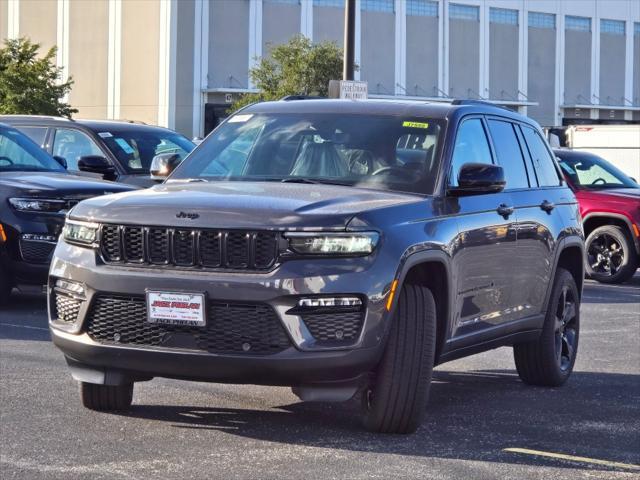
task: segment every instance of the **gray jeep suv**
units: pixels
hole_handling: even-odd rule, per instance
[[[211,134],[162,184],[143,191],[104,196],[81,202],[70,211],[49,274],[50,327],[54,343],[63,351],[75,379],[79,380],[83,406],[97,410],[122,410],[131,406],[134,383],[158,376],[190,380],[290,386],[302,400],[344,401],[359,395],[366,428],[382,432],[413,432],[424,416],[433,365],[501,346],[513,346],[517,372],[527,384],[558,386],[569,377],[576,359],[583,269],[583,235],[575,197],[564,181],[537,124],[525,117],[481,102],[457,101],[447,104],[395,101],[292,100],[257,104],[237,112]]]

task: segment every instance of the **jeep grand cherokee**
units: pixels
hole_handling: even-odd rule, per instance
[[[203,381],[291,386],[302,400],[340,401],[360,397],[365,427],[379,432],[413,432],[423,419],[434,365],[500,346],[513,346],[517,372],[527,384],[559,386],[569,377],[576,359],[583,269],[583,236],[575,197],[564,181],[537,124],[513,112],[477,102],[456,101],[450,104],[391,101],[294,100],[255,104],[235,114],[211,134],[162,184],[144,191],[112,195],[81,202],[70,213],[49,274],[50,325],[54,343],[64,352],[74,378],[79,381],[83,406],[97,410],[127,409],[131,404],[134,383],[158,376]]]

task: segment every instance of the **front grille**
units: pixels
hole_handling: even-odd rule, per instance
[[[43,241],[20,239],[20,249],[22,257],[26,262],[37,263],[49,263],[56,245],[55,243]]]
[[[276,314],[270,306],[263,304],[246,304],[209,302],[207,312],[207,325],[203,328],[153,324],[147,322],[147,312],[145,299],[140,297],[101,295],[94,300],[88,316],[87,331],[90,337],[100,343],[197,350],[220,354],[226,353],[233,354],[266,355],[276,353],[288,348],[291,344]]]
[[[82,303],[82,301],[60,293],[55,292],[55,308],[56,318],[60,321],[67,323],[75,323]]]
[[[319,342],[338,342],[353,343],[358,339],[362,328],[364,317],[364,312],[359,311],[355,312],[316,313],[302,314],[302,318],[312,336]]]
[[[272,232],[233,231],[194,229],[177,229],[158,227],[103,225],[101,231],[101,250],[103,259],[108,263],[129,263],[145,265],[170,265],[182,267],[248,270],[269,270],[277,260],[279,234]]]

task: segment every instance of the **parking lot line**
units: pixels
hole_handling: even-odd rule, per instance
[[[503,452],[517,453],[529,455],[546,457],[577,462],[594,464],[606,466],[614,468],[618,468],[630,470],[640,470],[640,465],[629,464],[604,460],[585,457],[562,454],[522,448],[504,448]]]
[[[2,322],[1,324],[0,322],[0,326],[5,326],[12,327],[29,329],[46,331],[50,330],[48,328],[36,327],[24,325],[11,324]]]

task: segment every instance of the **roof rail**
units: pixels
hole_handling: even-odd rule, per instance
[[[499,104],[484,100],[468,99],[454,99],[451,103],[451,105],[482,105],[513,111],[505,106]]]
[[[288,95],[281,98],[280,101],[287,101],[302,100],[319,99],[323,99],[326,98],[321,96],[303,95]]]

